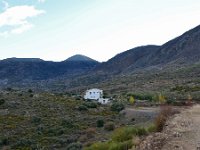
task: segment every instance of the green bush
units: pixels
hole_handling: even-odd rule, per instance
[[[82,150],[82,144],[80,143],[72,143],[68,145],[66,149],[69,150]]]
[[[134,137],[145,135],[152,130],[153,127],[156,127],[151,125],[149,128],[140,127],[128,126],[119,128],[114,131],[111,137],[111,140],[107,142],[98,142],[93,144],[89,147],[88,147],[83,150],[127,150],[133,147],[133,145],[134,145],[138,144],[134,142]]]
[[[133,138],[133,136],[140,136],[145,135],[149,132],[143,127],[139,127],[129,126],[128,127],[124,127],[116,129],[113,133],[112,136],[112,141],[119,142],[123,142],[129,140]]]
[[[152,101],[153,99],[153,95],[152,94],[144,93],[130,93],[126,95],[128,96],[127,97],[133,96],[135,99],[140,100],[147,100]]]
[[[41,118],[36,116],[33,116],[31,120],[32,123],[36,125],[40,124],[41,122]]]
[[[32,89],[28,89],[28,92],[31,93],[33,92]]]
[[[137,133],[137,131],[135,127],[121,127],[123,128],[119,128],[114,131],[112,135],[112,140],[116,142],[122,142],[132,139],[133,135],[136,135]]]
[[[111,109],[112,111],[116,111],[119,112],[125,108],[124,104],[120,102],[116,102],[111,105]]]
[[[6,102],[5,101],[4,99],[0,99],[0,105],[2,105]]]
[[[80,105],[78,108],[79,111],[85,111],[89,109],[84,105]]]
[[[61,124],[63,127],[70,128],[74,128],[74,124],[73,121],[64,119],[65,120],[62,120]]]
[[[30,146],[35,144],[35,142],[33,140],[29,139],[22,138],[18,140],[13,146],[14,149],[29,149],[26,147],[32,147]]]
[[[131,148],[132,148],[133,145],[132,140],[127,140],[129,141],[121,142],[113,142],[109,144],[109,150],[127,150]]]
[[[93,102],[87,102],[83,104],[88,108],[97,108],[98,104],[97,106],[97,103]]]
[[[96,125],[97,123],[97,127],[103,127],[104,125],[104,120],[100,119],[98,121],[97,119]]]
[[[153,125],[149,125],[146,130],[147,130],[148,133],[156,132],[156,128],[155,124],[151,124]]]
[[[10,87],[6,88],[7,91],[11,91],[14,90]]]
[[[141,128],[137,128],[137,134],[138,136],[147,135],[147,130],[143,127],[139,127]]]
[[[102,143],[103,142],[98,142],[93,144],[89,147],[84,149],[85,150],[126,150],[132,148],[133,145],[132,140],[128,140],[130,141],[120,142],[114,142],[114,141]]]
[[[91,145],[91,146],[84,149],[85,150],[109,150],[109,145],[106,141],[106,143],[98,142]]]
[[[104,125],[104,129],[108,131],[111,131],[115,129],[115,126],[113,122],[108,122]]]
[[[9,139],[6,137],[0,137],[0,146],[8,145],[9,143]]]

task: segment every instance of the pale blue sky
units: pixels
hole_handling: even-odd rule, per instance
[[[200,24],[200,0],[13,0],[0,0],[0,59],[4,59],[10,57],[31,58],[36,57],[46,60],[61,61],[75,54],[83,54],[99,61],[105,61],[117,54],[128,49],[138,46],[150,44],[160,45],[190,29]]]

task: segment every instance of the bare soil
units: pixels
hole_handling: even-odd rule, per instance
[[[168,120],[164,129],[161,133],[156,133],[147,137],[140,145],[138,149],[141,150],[200,150],[200,105],[196,105],[188,109],[186,109],[179,114],[176,114],[175,116]]]

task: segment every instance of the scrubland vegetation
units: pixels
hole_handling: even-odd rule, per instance
[[[102,105],[92,101],[85,101],[80,94],[68,93],[36,92],[32,89],[26,90],[18,90],[9,88],[0,92],[0,148],[15,149],[56,149],[79,150],[83,149],[88,150],[126,150],[131,148],[134,149],[141,141],[145,136],[154,132],[158,132],[162,131],[164,124],[169,117],[177,112],[177,110],[172,108],[173,105],[188,105],[192,103],[193,99],[192,95],[187,95],[186,99],[179,101],[171,99],[163,92],[145,92],[141,93],[131,92],[122,93],[121,95],[113,95],[107,91],[107,96],[112,97],[112,103],[106,105]],[[151,111],[142,110],[143,106],[145,108],[156,108]],[[183,88],[177,87],[171,90],[178,90]],[[129,109],[134,110],[132,113]]]

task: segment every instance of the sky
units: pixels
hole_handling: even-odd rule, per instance
[[[153,44],[157,45],[161,45],[170,40],[182,34],[186,31],[200,24],[200,0],[0,0],[0,59],[11,58],[9,57],[28,58],[40,58],[45,60],[62,61],[75,54],[82,54],[97,60],[101,62],[106,61],[119,53],[138,46]]]

